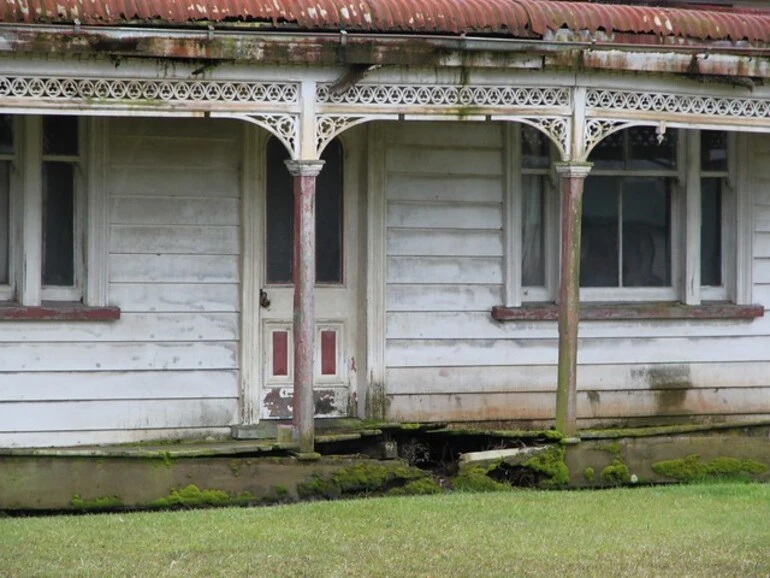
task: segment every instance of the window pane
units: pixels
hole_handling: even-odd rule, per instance
[[[701,131],[701,169],[705,171],[727,171],[727,133],[723,131]]]
[[[663,135],[662,142],[658,142],[658,135],[655,128],[649,127],[635,127],[627,130],[628,146],[628,153],[627,168],[634,170],[667,170],[676,168],[676,152],[677,134],[676,130],[669,130]]]
[[[342,147],[340,142],[335,139],[325,149],[321,156],[325,163],[323,168],[317,179],[316,188],[316,282],[321,283],[342,283],[342,226],[343,204],[343,176]]]
[[[340,142],[336,140],[329,144],[322,155],[325,164],[316,181],[316,279],[318,283],[342,283],[342,278],[343,176],[343,152]],[[284,163],[289,156],[282,144],[276,138],[270,138],[267,148],[267,283],[292,283],[293,201],[292,178]]]
[[[589,162],[594,163],[594,169],[600,170],[617,169],[622,169],[624,166],[624,131],[616,132],[606,137],[596,145],[589,155]]]
[[[722,286],[722,233],[721,220],[722,178],[703,178],[701,182],[701,208],[702,214],[701,237],[701,286]]]
[[[522,124],[521,129],[522,165],[525,168],[550,168],[549,143],[548,138],[539,130],[528,125]]]
[[[522,182],[523,191],[522,200],[522,285],[529,287],[545,286],[544,232],[544,177],[539,175],[522,175]]]
[[[9,185],[10,167],[10,162],[0,162],[0,284],[8,284],[9,280],[9,250],[10,228],[10,189]]]
[[[618,231],[619,213],[620,177],[588,177],[586,181],[583,202],[581,238],[581,260],[580,285],[586,287],[615,287],[619,285],[618,257],[619,243]]]
[[[291,283],[292,277],[293,201],[292,178],[283,161],[290,158],[285,148],[279,140],[274,137],[268,140],[267,151],[266,195],[267,199],[266,239],[267,245],[267,283]]]
[[[74,286],[74,209],[73,164],[58,162],[45,162],[43,168],[43,251],[42,284],[46,286]]]
[[[78,155],[78,121],[77,117],[63,116],[43,116],[43,155]]]
[[[0,154],[13,154],[13,116],[9,115],[0,115]]]
[[[623,224],[622,235],[623,257],[623,286],[632,287],[648,287],[671,286],[670,229],[670,204],[667,179],[661,178],[625,178],[623,184]]]

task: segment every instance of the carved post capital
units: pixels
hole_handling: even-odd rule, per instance
[[[292,176],[302,176],[315,177],[319,175],[326,161],[318,160],[286,160],[285,164],[287,168]]]
[[[554,163],[554,167],[556,171],[560,176],[570,178],[583,178],[587,177],[593,167],[593,163],[581,162],[560,162],[558,163]]]

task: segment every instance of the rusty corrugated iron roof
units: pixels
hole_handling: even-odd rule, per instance
[[[85,25],[187,26],[204,24],[233,25],[246,23],[263,30],[340,31],[382,33],[478,34],[514,37],[542,38],[562,30],[578,33],[600,34],[645,35],[663,39],[679,38],[703,41],[720,41],[766,43],[770,40],[770,12],[659,8],[645,6],[545,0],[176,0],[5,0],[0,6],[0,21],[7,23],[72,23],[76,20]]]

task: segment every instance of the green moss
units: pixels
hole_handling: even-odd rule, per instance
[[[495,481],[487,475],[492,470],[499,466],[499,462],[488,467],[476,466],[468,466],[461,468],[460,472],[454,479],[452,483],[454,490],[464,492],[488,492],[511,491],[512,487],[510,485]]]
[[[618,442],[611,442],[597,447],[598,451],[603,451],[611,454],[615,456],[620,456],[620,446]]]
[[[238,477],[240,474],[240,466],[238,461],[236,460],[231,460],[229,463],[229,467],[233,475],[233,476]]]
[[[428,475],[420,470],[397,462],[392,464],[374,464],[360,463],[341,468],[328,477],[315,475],[308,481],[298,484],[297,489],[300,498],[317,498],[334,499],[345,494],[352,495],[363,493],[383,492],[395,486],[403,486],[409,481],[423,478]]]
[[[168,496],[152,501],[148,506],[160,508],[209,506],[231,505],[248,503],[254,501],[254,496],[249,492],[243,492],[234,497],[222,490],[211,489],[201,490],[193,484],[191,484],[179,489],[172,490]]]
[[[293,499],[288,489],[284,486],[281,485],[271,486],[270,492],[259,501],[262,505],[269,505],[285,503],[293,501]]]
[[[124,506],[123,500],[119,497],[115,496],[104,496],[98,497],[92,500],[86,500],[76,493],[70,500],[70,506],[75,509],[82,510],[106,510],[119,508]]]
[[[271,488],[273,493],[279,497],[283,497],[289,495],[289,491],[285,486],[281,485],[276,485]]]
[[[508,439],[537,440],[560,441],[564,439],[563,433],[553,430],[491,430],[467,428],[460,428],[452,427],[450,428],[443,428],[428,432],[433,435],[442,435],[463,437],[468,436],[484,436]]]
[[[569,470],[564,462],[565,450],[561,445],[555,445],[535,455],[523,463],[524,466],[544,475],[547,478],[540,482],[540,486],[545,487],[556,487],[566,485],[569,481]]]
[[[370,420],[384,420],[387,412],[388,402],[385,392],[384,384],[379,383],[372,383],[367,391],[365,406],[366,418]]]
[[[427,495],[440,493],[443,491],[440,485],[434,480],[428,477],[420,479],[414,480],[401,487],[393,488],[387,491],[387,495],[395,496],[406,495]]]
[[[619,459],[615,459],[611,464],[602,469],[600,476],[604,482],[616,485],[620,485],[628,483],[631,481],[631,476],[628,467]]]
[[[151,464],[158,466],[162,466],[168,468],[172,467],[172,454],[168,451],[149,451],[147,452],[142,452],[141,455],[147,458]]]
[[[593,481],[595,473],[594,469],[591,467],[586,467],[584,470],[583,474],[585,479],[590,482]]]
[[[747,476],[761,474],[767,471],[768,467],[760,462],[753,460],[741,460],[730,457],[718,457],[706,462],[701,461],[699,455],[691,455],[682,459],[666,460],[654,463],[651,467],[655,473],[666,478],[687,482],[714,478],[739,479]]]

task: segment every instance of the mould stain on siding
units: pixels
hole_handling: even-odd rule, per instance
[[[693,386],[689,365],[663,365],[657,367],[653,367],[632,371],[632,377],[646,383],[650,390],[654,391],[656,395],[655,401],[657,406],[656,415],[667,415],[687,413],[692,413],[696,408],[686,407],[687,393]]]

